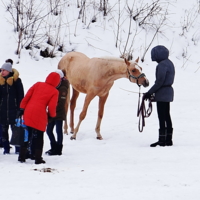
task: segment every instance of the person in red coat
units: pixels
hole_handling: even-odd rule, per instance
[[[20,111],[17,116],[20,117],[23,115],[24,123],[28,128],[29,136],[31,139],[31,146],[34,147],[35,164],[40,164],[45,162],[42,158],[44,132],[46,128],[48,121],[48,117],[56,117],[56,107],[57,105],[59,92],[56,88],[60,83],[60,78],[59,74],[55,72],[51,72],[47,77],[45,82],[38,82],[33,85],[28,91],[25,96],[22,100],[20,104]],[[21,162],[25,162],[28,143],[29,142],[25,142],[21,147],[18,159]]]

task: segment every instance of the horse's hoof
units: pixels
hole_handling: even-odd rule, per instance
[[[72,134],[75,133],[71,131],[70,133]]]
[[[77,139],[71,136],[70,138],[71,140],[75,140]]]
[[[104,139],[102,137],[98,137],[95,139],[102,140]]]

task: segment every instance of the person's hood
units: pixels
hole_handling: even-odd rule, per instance
[[[61,81],[60,76],[59,74],[55,72],[51,72],[47,77],[45,81],[47,83],[51,85],[56,88],[60,83],[60,79]]]
[[[151,50],[151,57],[152,61],[155,61],[159,63],[160,62],[164,60],[168,59],[169,55],[169,51],[165,46],[159,45],[155,47]]]

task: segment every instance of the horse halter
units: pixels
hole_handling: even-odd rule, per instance
[[[136,82],[139,87],[140,85],[138,83],[139,78],[145,77],[145,75],[146,74],[142,73],[138,76],[137,77],[130,74],[129,70],[127,69],[130,82],[132,77],[134,79],[138,82]]]

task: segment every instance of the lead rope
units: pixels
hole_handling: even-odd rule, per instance
[[[142,132],[145,125],[145,118],[148,118],[151,114],[153,109],[152,104],[152,102],[153,98],[151,98],[147,100],[148,102],[148,108],[146,109],[144,97],[144,93],[142,99],[141,103],[140,105],[141,94],[140,89],[140,85],[139,87],[139,95],[138,104],[137,117],[139,117],[138,129],[140,133],[141,132]]]

